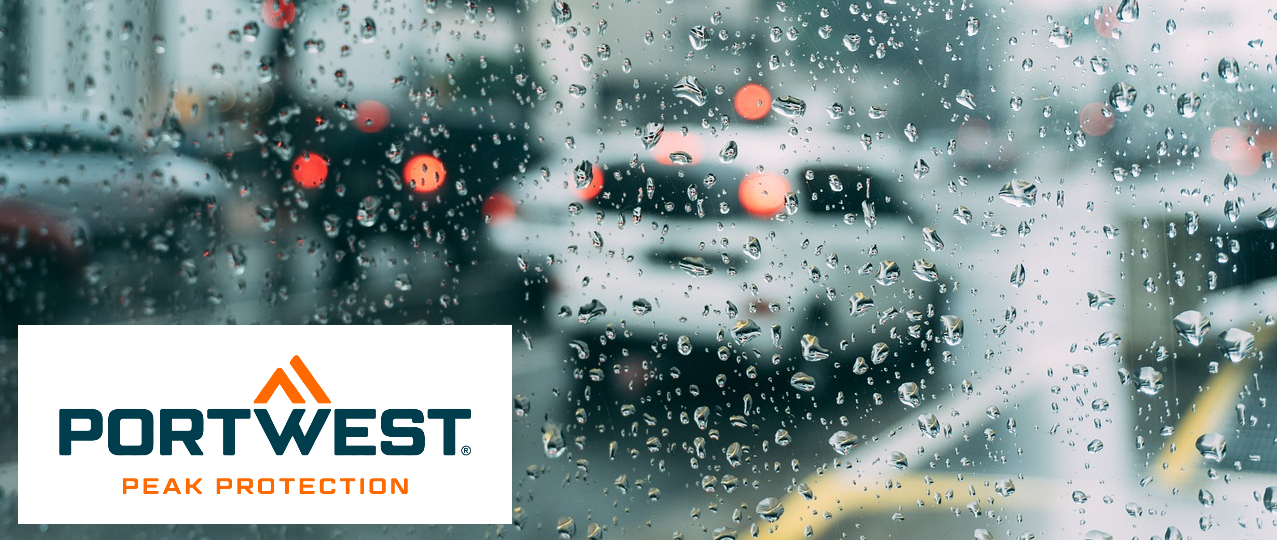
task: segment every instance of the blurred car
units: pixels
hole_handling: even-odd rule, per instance
[[[94,308],[109,309],[112,322],[163,313],[173,315],[220,298],[224,291],[215,262],[218,241],[220,196],[226,188],[221,173],[200,161],[173,153],[171,143],[181,136],[173,132],[134,133],[120,114],[99,111],[83,105],[38,101],[0,102],[0,328],[11,336],[18,324],[68,322]]]
[[[821,359],[847,360],[859,376],[891,359],[884,368],[925,367],[927,342],[940,337],[932,327],[940,278],[922,254],[924,228],[914,222],[914,211],[900,195],[904,178],[890,164],[900,164],[904,152],[891,141],[872,142],[824,135],[781,141],[769,130],[737,130],[714,133],[663,133],[647,150],[640,138],[620,136],[599,140],[596,152],[572,151],[504,188],[510,210],[490,228],[497,245],[534,273],[543,273],[551,284],[546,309],[583,360],[602,338],[650,339],[682,355],[714,351],[721,360],[738,353],[773,358],[756,363],[769,371],[784,358],[805,357],[802,370],[815,378],[833,368]],[[601,378],[601,368],[588,376]]]

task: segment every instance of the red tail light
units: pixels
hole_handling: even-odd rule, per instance
[[[604,178],[602,170],[597,164],[592,167],[592,180],[586,187],[577,189],[576,192],[578,197],[583,200],[591,200],[598,196],[602,189],[604,184]]]
[[[291,25],[295,18],[296,12],[296,7],[293,0],[264,0],[261,6],[261,16],[264,22],[273,29],[282,29]]]
[[[1079,114],[1079,122],[1081,130],[1087,135],[1092,136],[1099,136],[1108,133],[1114,125],[1115,121],[1114,112],[1102,103],[1094,102],[1086,105],[1082,108]]]
[[[355,128],[364,133],[375,133],[380,131],[388,125],[389,121],[389,109],[383,104],[374,100],[368,100],[359,103],[356,108]]]
[[[651,150],[655,159],[659,162],[666,165],[689,165],[699,163],[704,155],[705,144],[699,135],[692,133],[687,134],[666,132]],[[679,160],[675,161],[676,156]]]
[[[410,188],[419,193],[427,193],[434,192],[442,186],[446,177],[446,172],[443,162],[433,155],[424,154],[415,156],[408,161],[404,168],[404,181]]]
[[[76,225],[65,223],[69,217],[59,217],[58,211],[38,206],[11,201],[0,201],[0,250],[31,253],[54,254],[74,267],[84,262],[80,246],[76,245],[86,240],[81,230],[81,242],[76,242]]]
[[[767,88],[757,83],[749,83],[740,88],[736,93],[733,101],[735,110],[742,118],[749,120],[758,120],[763,118],[770,112],[772,97]]]
[[[507,195],[497,191],[487,198],[483,203],[482,208],[482,212],[485,222],[491,225],[502,225],[509,222],[516,216],[517,210],[515,202]]]
[[[739,190],[739,196],[741,204],[751,215],[761,218],[771,218],[781,211],[784,206],[786,196],[790,190],[788,182],[784,177],[773,173],[751,173],[742,180]]]
[[[327,177],[328,169],[328,158],[315,152],[305,151],[293,161],[292,172],[294,180],[307,189],[313,189],[322,186]]]

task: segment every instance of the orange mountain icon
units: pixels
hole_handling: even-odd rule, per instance
[[[260,392],[254,401],[255,404],[266,404],[277,390],[282,388],[292,403],[297,404],[305,404],[304,399],[294,384],[282,368],[277,368]],[[290,362],[290,364],[317,403],[325,404],[331,403],[328,397],[299,356],[294,356]]]

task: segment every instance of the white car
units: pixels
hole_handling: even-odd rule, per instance
[[[105,111],[79,104],[36,101],[0,101],[0,314],[0,332],[15,332],[17,324],[66,322],[68,314],[95,308],[109,311],[109,320],[119,321],[165,313],[189,311],[191,305],[206,305],[228,291],[219,280],[231,271],[217,268],[220,204],[229,188],[219,171],[198,160],[176,154],[168,147],[181,138],[177,132],[157,130],[144,135],[131,128],[137,122],[116,111]]]
[[[856,374],[900,355],[909,356],[946,336],[931,324],[937,317],[935,298],[946,286],[926,258],[929,248],[942,249],[942,241],[922,223],[914,223],[915,210],[901,194],[915,178],[911,169],[926,152],[921,144],[905,147],[896,141],[820,135],[798,137],[771,130],[729,130],[683,134],[670,129],[654,141],[657,125],[638,135],[576,141],[580,145],[505,188],[512,217],[493,220],[494,241],[530,273],[543,273],[551,284],[546,309],[583,360],[599,338],[657,339],[657,347],[682,353],[716,351],[720,358],[738,351],[773,360],[758,362],[762,367],[800,356],[811,361],[809,372],[823,359],[846,360]],[[949,341],[960,340],[961,320],[947,317]]]

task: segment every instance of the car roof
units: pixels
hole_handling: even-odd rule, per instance
[[[801,133],[794,136],[775,126],[765,128],[737,127],[717,130],[689,129],[685,137],[680,127],[667,125],[660,139],[652,149],[645,148],[642,139],[632,133],[604,135],[593,139],[576,139],[576,149],[569,149],[547,160],[552,173],[561,166],[552,164],[560,162],[576,164],[583,160],[598,163],[610,163],[633,160],[646,161],[667,159],[670,151],[687,151],[697,157],[695,165],[724,166],[718,155],[731,141],[737,144],[737,157],[727,166],[753,169],[759,168],[785,174],[793,173],[792,168],[817,164],[831,167],[848,166],[862,166],[880,173],[899,170],[925,155],[930,156],[929,147],[922,143],[903,143],[895,137],[871,135],[872,144],[866,149],[859,135],[823,132]],[[940,158],[928,157],[929,162]]]
[[[83,103],[27,99],[0,101],[0,135],[45,134],[62,134],[92,139],[109,140],[119,140],[122,148],[140,141],[139,135],[129,127],[131,123],[122,121],[122,114]]]

